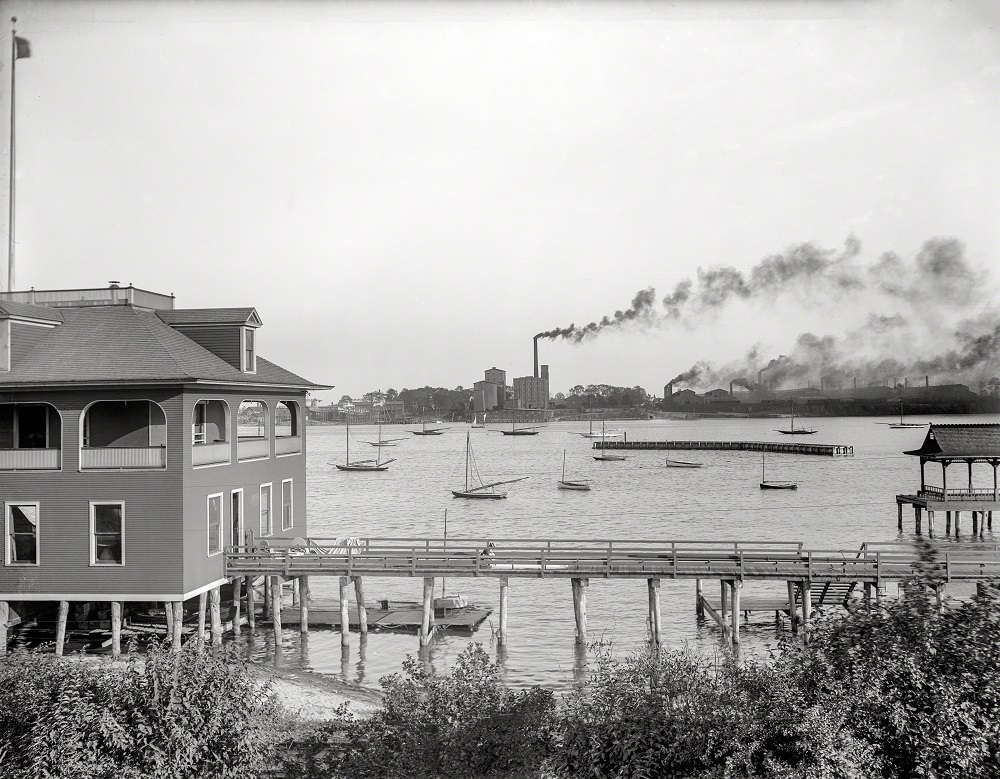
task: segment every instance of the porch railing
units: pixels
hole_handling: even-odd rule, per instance
[[[230,462],[231,456],[231,448],[229,442],[218,442],[209,444],[197,444],[192,447],[192,465],[196,466],[201,465],[224,463]]]
[[[57,448],[45,449],[33,449],[0,449],[0,470],[59,470],[61,461],[61,450]]]
[[[166,468],[166,449],[163,445],[154,447],[104,447],[82,448],[81,453],[80,465],[81,469],[122,469],[127,470],[160,469]]]
[[[287,454],[302,452],[302,440],[301,436],[275,437],[275,454]]]
[[[237,454],[239,460],[267,458],[270,453],[270,441],[266,438],[249,437],[247,438],[240,438],[237,443]]]

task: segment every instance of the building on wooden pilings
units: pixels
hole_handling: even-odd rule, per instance
[[[1000,424],[931,424],[921,447],[903,453],[920,458],[920,489],[914,494],[900,494],[896,496],[899,531],[903,530],[903,505],[913,505],[916,531],[922,531],[922,512],[927,511],[928,531],[934,533],[936,512],[945,512],[945,532],[950,536],[953,524],[956,537],[960,534],[962,512],[971,512],[972,536],[979,536],[992,527],[993,512],[1000,509],[1000,491],[998,487],[998,468],[1000,464]],[[932,477],[936,473],[940,477],[937,485],[928,484],[927,466],[933,462]]]
[[[220,587],[227,584],[223,548],[242,541],[246,529],[258,535],[306,533],[304,400],[309,389],[325,389],[257,355],[257,334],[262,322],[254,308],[175,309],[173,296],[112,284],[109,288],[0,293],[0,482],[3,488],[4,554],[0,571],[0,651],[6,647],[8,624],[32,612],[56,626],[56,651],[61,651],[67,630],[108,626],[117,652],[123,612],[156,604],[160,620],[170,626],[179,644],[184,602],[204,615],[209,600],[213,627],[220,621]]]

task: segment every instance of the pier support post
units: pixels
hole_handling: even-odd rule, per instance
[[[270,576],[270,591],[271,599],[270,608],[274,640],[275,661],[278,662],[280,657],[282,624],[281,622],[282,592],[280,576]]]
[[[898,528],[901,533],[903,530],[903,505],[901,502],[897,502]]]
[[[296,606],[299,604],[300,596],[300,585],[299,578],[297,577],[292,580],[291,587],[292,602],[292,606]]]
[[[992,526],[993,512],[988,510],[987,515],[987,525],[989,530],[992,530]]]
[[[173,609],[173,620],[171,641],[173,650],[178,651],[181,649],[182,641],[183,617],[183,601],[179,600],[168,604],[168,608]]]
[[[649,610],[649,618],[651,638],[652,643],[655,648],[660,648],[662,640],[662,625],[660,605],[660,579],[656,578],[649,578],[647,582]]]
[[[341,642],[342,646],[349,646],[349,601],[350,577],[342,576],[339,579],[340,618]]]
[[[429,645],[431,640],[434,625],[433,608],[434,577],[425,577],[423,580],[423,613],[421,626],[420,643],[421,648]]]
[[[55,653],[58,657],[63,655],[69,607],[68,601],[60,601],[59,606],[56,630],[55,649]]]
[[[6,654],[8,638],[8,626],[10,608],[8,602],[4,601],[0,601],[0,655]]]
[[[589,584],[589,579],[585,578],[572,578],[571,582],[573,593],[574,603],[575,631],[575,642],[577,646],[586,646],[587,621],[586,614],[586,590]]]
[[[727,599],[728,601],[727,583],[725,580],[720,580],[720,616],[725,626],[728,616],[728,606]]]
[[[509,577],[500,577],[499,582],[500,589],[499,596],[499,629],[497,635],[497,643],[499,647],[507,646],[508,593],[509,589]]]
[[[262,607],[262,616],[265,620],[270,618],[272,596],[271,595],[271,576],[264,576],[263,589],[263,593],[264,597]]]
[[[791,631],[794,636],[798,633],[798,621],[797,608],[795,600],[795,582],[791,581],[787,581],[788,607],[788,611]]]
[[[696,579],[696,618],[704,618],[705,613],[703,599],[704,595],[702,581],[701,579]]]
[[[256,624],[256,615],[255,592],[253,582],[253,577],[247,576],[245,580],[246,594],[246,604],[248,628],[251,632],[255,632]]]
[[[241,607],[241,601],[242,595],[241,591],[242,577],[237,577],[231,580],[233,605],[232,628],[234,635],[240,633]]]
[[[368,631],[367,611],[362,577],[356,576],[354,579],[355,594],[359,617],[359,631],[361,636],[366,636]]]
[[[804,642],[808,643],[809,639],[810,624],[812,607],[811,598],[811,581],[805,580],[801,583],[802,601],[802,629]]]
[[[973,537],[978,536],[979,532],[978,512],[972,510],[971,514],[972,522],[972,533]]]
[[[170,638],[173,633],[173,622],[174,614],[171,606],[171,602],[164,602],[163,604],[165,620],[165,628],[166,632],[165,637]]]
[[[919,534],[921,533],[921,521],[922,515],[920,506],[914,505],[915,529],[916,533]]]
[[[206,637],[206,619],[208,595],[205,591],[199,594],[197,622],[197,630],[196,635],[199,645],[204,646]]]
[[[955,535],[956,539],[960,534],[961,516],[960,511],[953,512],[954,516],[954,523]]]
[[[307,634],[309,630],[309,612],[307,592],[308,592],[308,577],[303,576],[298,578],[299,584],[299,591],[300,595],[299,599],[300,619],[300,633]]]
[[[220,646],[222,642],[221,603],[221,596],[219,587],[214,587],[208,592],[209,598],[210,626],[211,630],[211,642],[213,646]]]
[[[741,580],[736,579],[731,582],[732,598],[732,642],[735,650],[738,652],[740,645],[740,634],[739,636],[741,611],[740,597],[743,584]]]
[[[934,529],[935,511],[928,509],[927,513],[928,525],[928,532],[930,536],[934,535]]]
[[[122,616],[122,603],[117,601],[112,601],[110,605],[111,607],[111,653],[113,658],[118,658],[121,654],[121,638]],[[3,646],[0,646],[0,651],[2,651]]]
[[[946,536],[950,536],[951,532],[952,524],[952,511],[946,511]]]

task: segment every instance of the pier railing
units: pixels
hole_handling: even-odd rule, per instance
[[[228,576],[278,574],[285,576],[312,575],[418,577],[509,577],[738,579],[878,582],[903,579],[913,574],[920,559],[913,550],[865,544],[859,549],[804,549],[800,542],[738,541],[636,541],[532,539],[494,539],[490,548],[486,538],[354,539],[311,539],[267,540],[267,544],[227,548],[226,565]],[[1000,576],[1000,545],[984,545],[940,553],[935,564],[944,580],[981,580]]]

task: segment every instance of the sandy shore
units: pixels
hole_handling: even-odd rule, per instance
[[[336,717],[336,708],[346,703],[350,712],[359,717],[368,716],[381,706],[382,692],[351,684],[335,678],[312,672],[252,665],[251,670],[262,681],[270,682],[279,702],[291,713],[308,720],[326,720]]]

